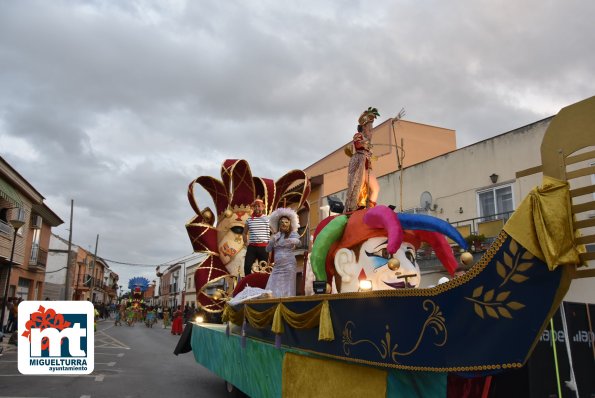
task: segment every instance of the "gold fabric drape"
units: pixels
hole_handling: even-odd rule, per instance
[[[225,324],[225,322],[230,322],[237,325],[242,325],[244,318],[244,310],[243,308],[237,311],[228,305],[225,305],[224,311],[222,316],[222,320]]]
[[[288,352],[284,356],[282,368],[282,397],[288,398],[317,397],[338,397],[345,398],[376,397],[386,397],[388,389],[388,370],[366,366],[360,366],[340,361],[308,357]],[[398,395],[404,397],[409,396],[406,391]]]
[[[512,238],[523,246],[534,255],[547,263],[549,269],[553,270],[559,265],[580,265],[579,252],[575,244],[572,222],[571,206],[568,183],[544,175],[542,186],[533,189],[513,214],[504,227],[504,229]]]
[[[330,314],[329,301],[325,300],[313,308],[303,313],[297,313],[290,310],[282,303],[273,306],[263,311],[258,311],[248,305],[244,305],[243,309],[237,311],[228,305],[225,307],[222,319],[225,323],[229,321],[237,325],[241,325],[245,319],[253,327],[261,329],[271,324],[271,331],[277,334],[284,334],[284,322],[290,327],[294,329],[310,329],[318,326],[319,330],[318,340],[323,341],[330,341],[334,340],[334,334]]]

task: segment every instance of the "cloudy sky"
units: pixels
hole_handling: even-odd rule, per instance
[[[406,107],[406,120],[455,129],[459,148],[555,114],[562,107],[595,95],[595,2],[586,0],[460,1],[278,1],[163,0],[147,1],[60,1],[0,0],[0,154],[46,198],[46,202],[66,223],[53,231],[67,239],[70,199],[75,199],[73,243],[92,251],[99,233],[99,256],[122,262],[155,265],[187,255],[192,251],[184,226],[193,213],[186,200],[187,183],[201,174],[219,176],[220,163],[227,158],[247,158],[255,175],[277,179],[289,169],[306,167],[350,140],[358,114],[370,105],[379,108],[382,121]],[[135,274],[154,279],[154,268],[111,265],[125,283]],[[201,206],[210,204],[203,195]]]

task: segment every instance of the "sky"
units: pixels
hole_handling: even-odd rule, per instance
[[[276,179],[291,169],[303,169],[349,141],[354,132],[358,115],[370,105],[379,108],[382,122],[406,108],[405,120],[457,130],[457,147],[463,147],[556,114],[563,107],[595,95],[595,2],[538,0],[508,1],[465,0],[313,1],[127,0],[66,1],[0,0],[0,155],[45,197],[45,203],[66,222],[52,231],[67,240],[71,200],[74,200],[73,243],[93,252],[99,234],[98,256],[113,261],[146,265],[133,266],[109,263],[125,286],[133,275],[155,279],[155,266],[193,253],[184,225],[194,215],[186,199],[187,184],[200,175],[220,176],[220,164],[227,158],[247,159],[254,175]],[[197,192],[200,207],[213,206],[206,193]]]

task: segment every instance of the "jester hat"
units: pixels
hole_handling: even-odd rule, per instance
[[[448,223],[438,218],[424,215],[414,215],[402,213],[397,214],[387,207],[381,205],[373,208],[356,211],[349,216],[345,215],[336,216],[323,220],[317,229],[311,256],[311,265],[317,280],[322,281],[330,280],[334,275],[334,258],[336,251],[343,247],[350,248],[373,237],[388,236],[387,252],[394,254],[404,241],[412,243],[417,249],[422,242],[427,242],[434,250],[437,256],[447,271],[453,276],[458,265],[451,248],[443,235],[446,235],[460,246],[466,249],[466,242],[458,231]]]

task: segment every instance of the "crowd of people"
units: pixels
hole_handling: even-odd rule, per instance
[[[111,305],[95,304],[95,311],[97,319],[114,319],[114,326],[119,326],[126,325],[131,327],[138,323],[144,324],[149,327],[159,324],[164,328],[170,328],[173,335],[181,335],[184,325],[188,322],[194,320],[200,311],[193,305],[186,304],[183,308],[180,305],[176,307],[162,306],[155,306],[116,304]]]

